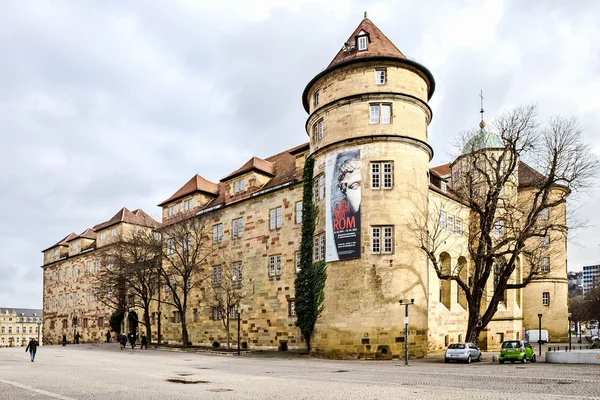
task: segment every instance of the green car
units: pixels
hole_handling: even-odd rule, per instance
[[[520,361],[522,363],[526,363],[528,360],[532,362],[536,362],[536,357],[535,352],[533,348],[527,341],[523,340],[515,340],[511,341],[503,341],[501,348],[501,352],[499,356],[499,363],[502,364],[506,361],[510,361],[512,364],[516,361]]]

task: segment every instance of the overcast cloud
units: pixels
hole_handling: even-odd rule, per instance
[[[157,203],[167,198],[196,173],[215,182],[254,156],[266,157],[307,141],[301,92],[312,77],[325,68],[362,18],[363,10],[403,53],[429,67],[438,84],[430,104],[435,115],[428,134],[436,154],[431,166],[448,162],[454,138],[462,131],[476,127],[479,121],[479,89],[484,89],[486,120],[515,104],[538,102],[542,120],[554,114],[578,115],[595,152],[600,155],[600,101],[600,4],[596,1],[348,1],[278,0],[228,1],[35,1],[0,1],[0,211],[0,307],[42,307],[42,251],[72,231],[78,233],[113,216],[121,207],[140,208],[159,218]],[[598,239],[600,220],[597,189],[573,202],[579,216],[590,219],[592,227],[573,236],[577,243],[569,243],[569,270],[579,270],[583,265],[600,263]]]

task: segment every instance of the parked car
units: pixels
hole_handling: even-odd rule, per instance
[[[530,343],[538,343],[538,342],[540,338],[540,330],[527,330],[525,333],[525,340]],[[541,330],[541,337],[542,343],[548,343],[549,341],[548,331],[546,330]]]
[[[505,341],[502,343],[501,350],[499,357],[499,363],[502,364],[506,361],[510,361],[512,364],[516,361],[520,361],[522,363],[526,363],[528,360],[534,363],[536,362],[536,357],[535,352],[532,346],[527,341],[523,340],[514,340],[510,341]]]
[[[480,349],[472,343],[468,342],[459,342],[457,343],[451,343],[447,348],[445,352],[445,362],[447,363],[453,360],[460,361],[464,361],[471,364],[471,361],[481,361],[482,355]]]

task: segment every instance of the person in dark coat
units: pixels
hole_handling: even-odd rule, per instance
[[[119,335],[119,337],[120,349],[122,350],[126,347],[127,343],[127,338],[125,334],[121,334],[123,335]]]
[[[129,332],[128,337],[129,335],[129,340],[132,350],[135,346],[135,343],[136,339],[135,334]]]
[[[77,332],[75,336],[75,344],[79,344],[79,342],[81,335]]]
[[[106,336],[106,343],[110,343],[110,340],[111,336],[110,331],[107,331]]]
[[[66,335],[63,335],[62,340],[62,345],[65,346],[66,346],[67,341],[66,339]]]
[[[38,344],[38,343],[35,339],[31,339],[29,342],[25,351],[28,352],[29,350],[31,362],[34,362],[36,352]]]
[[[145,334],[142,334],[141,339],[141,345],[140,349],[143,349],[145,347],[146,351],[147,349],[147,338]]]

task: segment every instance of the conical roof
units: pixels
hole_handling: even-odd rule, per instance
[[[473,136],[463,147],[462,154],[468,154],[479,150],[486,149],[492,149],[503,148],[505,147],[501,138],[497,134],[490,132],[485,129],[485,124],[482,120],[480,131]]]
[[[348,60],[364,57],[372,57],[379,56],[396,57],[406,59],[404,55],[368,18],[364,18],[348,39],[328,66],[330,68],[335,65]],[[358,50],[357,38],[362,35],[366,35],[368,41],[366,50]]]

